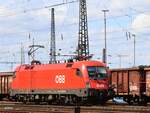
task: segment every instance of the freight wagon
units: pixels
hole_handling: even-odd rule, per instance
[[[15,72],[0,72],[0,100],[6,97],[8,97],[10,92],[9,93],[10,89],[10,85],[13,79],[14,73]]]
[[[110,72],[110,83],[113,88],[114,88],[116,98],[117,97],[123,97],[124,101],[125,101],[129,104],[134,104],[143,105],[148,104],[146,103],[150,101],[150,68],[145,68],[142,66],[138,66],[140,67],[133,68],[129,68],[111,69]]]

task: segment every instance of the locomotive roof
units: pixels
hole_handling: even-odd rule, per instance
[[[19,70],[33,69],[40,70],[55,69],[62,69],[75,68],[79,68],[83,66],[83,65],[86,66],[105,66],[105,64],[99,61],[77,61],[75,62],[62,63],[50,64],[42,64],[28,65],[22,65],[16,68],[16,71]]]

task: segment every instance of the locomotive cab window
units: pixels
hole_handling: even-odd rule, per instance
[[[106,69],[105,67],[93,66],[88,66],[87,68],[88,74],[90,79],[103,79],[107,78],[107,74]]]
[[[76,69],[76,75],[78,76],[82,76],[82,74],[80,70],[81,69]]]

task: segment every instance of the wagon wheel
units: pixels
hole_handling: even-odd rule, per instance
[[[139,105],[143,106],[147,105],[147,97],[146,96],[142,96],[139,100],[140,100],[139,103]]]
[[[136,95],[133,99],[133,101],[134,103],[139,104],[139,97],[137,96]]]
[[[133,102],[131,97],[129,97],[127,98],[127,102],[129,105],[133,105]]]

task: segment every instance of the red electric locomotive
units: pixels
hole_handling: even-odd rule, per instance
[[[86,103],[100,103],[102,104],[106,102],[112,96],[111,94],[112,92],[110,88],[109,88],[107,72],[106,69],[105,64],[98,61],[77,61],[75,62],[62,63],[54,64],[44,64],[22,65],[18,67],[17,67],[15,76],[11,85],[11,97],[18,101],[28,102],[29,101],[42,102],[57,103]]]

